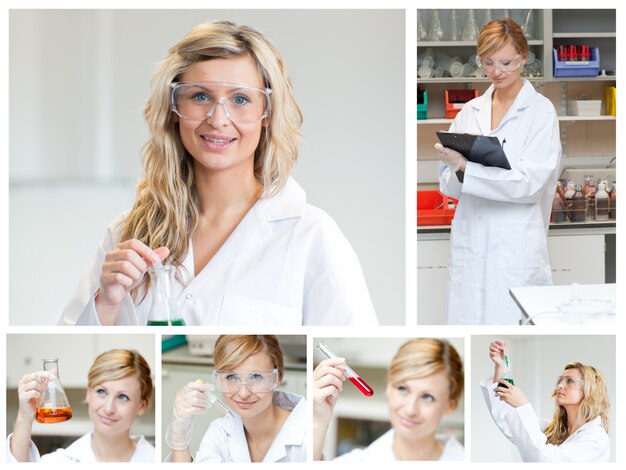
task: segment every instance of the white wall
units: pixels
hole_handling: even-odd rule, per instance
[[[502,435],[489,414],[480,387],[480,381],[493,375],[493,364],[489,358],[488,349],[490,341],[501,340],[506,342],[512,368],[511,372],[516,386],[520,387],[536,411],[539,418],[550,420],[554,410],[554,399],[550,397],[557,377],[561,374],[565,365],[569,362],[576,361],[594,366],[602,373],[607,385],[611,407],[609,415],[610,427],[609,434],[611,441],[611,460],[615,460],[616,394],[616,349],[615,336],[581,336],[567,335],[555,336],[549,335],[523,336],[472,336],[471,345],[471,386],[471,411],[472,461],[521,461],[517,448]]]
[[[404,10],[38,10],[11,10],[9,15],[10,145],[10,324],[49,324],[55,322],[110,219],[131,204],[133,189],[141,173],[138,154],[147,134],[141,112],[148,94],[152,69],[191,26],[210,19],[225,19],[252,26],[269,35],[284,56],[304,117],[302,154],[294,175],[307,192],[309,201],[332,214],[359,255],[380,321],[384,324],[404,324],[405,298],[404,209],[405,130],[404,117],[405,47]]]

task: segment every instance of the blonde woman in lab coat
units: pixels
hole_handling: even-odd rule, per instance
[[[166,432],[166,441],[173,451],[165,460],[177,462],[306,462],[308,434],[306,401],[303,396],[292,393],[274,390],[281,384],[284,374],[283,355],[277,339],[274,335],[221,335],[216,342],[214,352],[214,384],[222,392],[225,403],[235,413],[212,421],[205,433],[194,459],[189,448],[193,428],[193,416],[207,412],[210,406],[206,393],[214,390],[213,384],[190,382],[177,393],[174,403],[172,420]]]
[[[520,311],[510,296],[509,288],[520,286],[550,285],[552,280],[547,247],[547,235],[552,202],[557,182],[561,151],[559,125],[554,107],[550,101],[535,90],[531,83],[520,76],[528,55],[528,43],[520,26],[507,17],[487,23],[481,30],[477,47],[478,61],[492,84],[483,95],[467,103],[459,113],[450,127],[450,131],[498,137],[512,169],[489,167],[467,161],[460,153],[436,143],[440,161],[440,190],[445,194],[460,200],[452,223],[446,310],[448,324],[518,324]]]
[[[289,74],[278,51],[268,39],[254,29],[223,21],[199,24],[172,48],[153,77],[151,94],[144,113],[151,134],[143,150],[145,178],[138,186],[135,206],[111,224],[93,262],[59,321],[66,325],[146,325],[150,306],[148,266],[164,260],[175,266],[173,294],[186,325],[375,325],[377,321],[357,255],[329,214],[306,203],[305,192],[290,176],[299,153],[298,146],[302,117],[294,96]]]
[[[463,390],[464,376],[462,361],[454,347],[446,340],[427,338],[408,340],[401,346],[394,357],[388,370],[386,391],[391,429],[364,449],[356,449],[335,459],[353,461],[393,461],[398,460],[421,461],[462,461],[464,457],[464,447],[453,435],[445,436],[437,434],[442,417],[456,410]],[[321,460],[324,442],[336,403],[342,390],[345,379],[342,368],[346,361],[341,358],[323,360],[314,370],[314,427],[313,432],[314,460]],[[369,405],[364,397],[364,408]]]
[[[490,342],[489,351],[490,357],[495,365],[493,378],[487,379],[480,384],[489,410],[496,424],[507,438],[516,445],[523,460],[527,462],[609,462],[610,450],[608,413],[610,406],[607,389],[602,375],[594,367],[576,362],[568,363],[557,380],[552,395],[555,399],[556,407],[552,420],[548,422],[539,420],[533,408],[519,387],[513,385],[502,379],[504,371],[504,353],[505,343],[501,341]]]
[[[19,409],[13,431],[7,439],[7,457],[9,462],[155,462],[155,448],[142,436],[131,436],[130,431],[135,418],[144,414],[149,406],[153,388],[149,365],[139,353],[133,350],[115,349],[103,353],[96,358],[88,373],[88,386],[86,399],[89,417],[93,424],[93,431],[84,435],[67,447],[42,456],[31,439],[33,420],[36,414],[39,397],[43,395],[47,381],[55,377],[49,372],[40,371],[25,375],[18,383]]]

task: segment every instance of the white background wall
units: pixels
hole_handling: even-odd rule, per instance
[[[616,412],[616,350],[615,336],[570,335],[554,336],[501,336],[472,336],[471,345],[471,382],[466,386],[471,388],[471,411],[472,461],[478,462],[493,461],[521,461],[517,448],[505,438],[493,421],[487,409],[480,387],[480,382],[487,377],[493,377],[493,364],[489,357],[489,342],[501,339],[507,343],[507,349],[511,363],[511,372],[516,385],[523,391],[540,419],[551,420],[554,409],[554,399],[550,397],[557,377],[561,374],[565,365],[570,362],[575,361],[594,366],[601,372],[607,385],[611,407],[609,416],[611,451],[611,461],[615,460]]]
[[[9,197],[10,324],[26,325],[55,323],[112,218],[132,204],[135,185],[140,176],[139,153],[147,134],[141,112],[149,91],[149,81],[155,64],[164,58],[167,50],[193,26],[208,19],[225,19],[255,27],[272,39],[285,58],[304,117],[302,153],[294,176],[307,192],[309,202],[331,213],[359,255],[379,318],[382,324],[403,324],[405,315],[405,190],[405,53],[404,12],[400,10],[262,10],[12,10],[9,15],[10,144],[9,149],[10,190]]]

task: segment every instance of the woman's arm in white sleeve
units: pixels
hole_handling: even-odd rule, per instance
[[[460,182],[456,174],[452,172],[448,166],[440,162],[439,165],[439,188],[440,192],[452,198],[459,199],[463,191],[463,183]],[[450,132],[463,132],[457,130],[457,119],[461,118],[463,110],[461,111],[448,130]]]
[[[31,439],[27,453],[26,460],[18,460],[11,450],[11,444],[14,434],[12,433],[7,437],[6,446],[6,452],[7,462],[11,463],[18,462],[38,462],[41,460],[40,455],[37,448]]]
[[[94,300],[100,286],[100,277],[106,254],[114,248],[119,238],[115,230],[125,215],[122,215],[111,224],[99,246],[97,252],[76,288],[72,297],[65,307],[57,324],[66,326],[81,325],[94,325],[98,326],[101,324],[96,309]],[[137,321],[133,302],[128,294],[118,309],[115,325],[136,325]]]
[[[494,392],[498,384],[493,382],[492,377],[490,377],[480,382],[480,384],[487,407],[495,423],[501,431],[508,439],[512,440],[512,435],[506,420],[505,417],[514,408],[509,405],[497,397]]]
[[[468,162],[466,166],[463,188],[463,192],[488,199],[506,202],[529,203],[539,202],[543,194],[542,189],[553,179],[556,184],[555,173],[558,169],[561,153],[560,136],[558,118],[553,106],[548,102],[542,102],[532,118],[532,122],[528,135],[511,136],[509,144],[505,143],[503,148],[510,161],[516,162],[511,170],[484,166],[476,163]],[[509,153],[516,152],[515,156]]]

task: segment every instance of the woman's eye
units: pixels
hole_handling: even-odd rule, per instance
[[[574,384],[575,382],[576,381],[572,378],[567,378],[567,381],[566,381],[568,385]]]
[[[236,374],[230,374],[226,375],[225,379],[228,381],[238,382],[240,379],[238,375]]]
[[[251,374],[248,378],[252,381],[259,382],[263,380],[263,375],[261,374],[255,373],[257,374]]]
[[[433,396],[429,394],[424,394],[422,398],[426,401],[429,402],[434,402],[435,400],[434,396]]]
[[[105,390],[103,389],[97,389],[96,392],[97,395],[100,396],[105,396],[106,394]]]
[[[120,394],[119,397],[120,400],[124,401],[128,401],[131,399],[125,394]]]
[[[236,106],[241,106],[246,104],[250,101],[246,96],[242,95],[235,95],[232,100],[233,104],[238,105]]]
[[[397,385],[397,390],[402,393],[408,393],[408,388],[406,386],[402,385],[398,386]]]
[[[207,103],[211,101],[209,96],[207,94],[198,92],[192,95],[191,100],[202,104]]]

